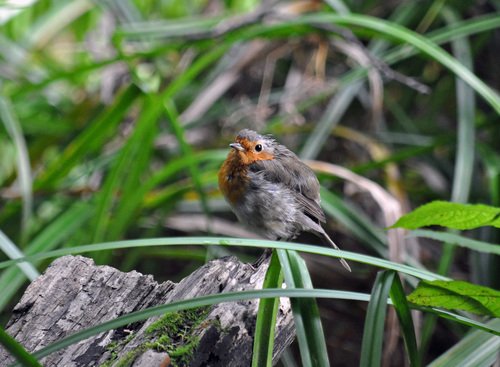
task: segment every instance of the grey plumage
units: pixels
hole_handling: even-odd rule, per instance
[[[245,150],[254,148],[257,144],[261,145],[261,153],[268,154],[274,159],[257,159],[244,167],[248,179],[242,182],[244,194],[237,201],[230,203],[238,219],[252,229],[260,233],[265,237],[274,240],[280,239],[287,240],[295,239],[302,231],[310,232],[322,238],[336,249],[340,249],[331,239],[320,225],[327,220],[320,205],[319,184],[318,180],[311,168],[301,161],[293,152],[270,137],[260,135],[254,131],[246,129],[238,133],[237,142],[244,142],[248,141],[255,144],[245,147],[239,143],[230,145],[245,155]],[[351,272],[350,267],[344,259],[339,259],[344,267]],[[233,177],[233,172],[227,174]]]

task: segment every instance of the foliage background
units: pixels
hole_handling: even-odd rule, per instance
[[[151,1],[111,0],[39,1],[19,7],[12,2],[1,3],[0,51],[0,229],[23,253],[32,254],[57,248],[125,239],[195,235],[253,236],[238,225],[217,191],[216,173],[237,130],[246,127],[272,134],[319,170],[324,208],[329,217],[328,230],[341,248],[403,262],[499,289],[498,257],[421,239],[406,238],[401,230],[384,230],[409,209],[435,199],[500,205],[499,97],[492,89],[499,89],[499,1],[312,1],[271,3],[264,1]],[[178,280],[209,259],[233,253],[252,262],[260,251],[221,247],[184,246],[116,250],[92,255],[98,263],[153,274],[157,280]],[[367,304],[340,300],[318,300],[331,361],[338,366],[358,364]],[[370,292],[377,269],[356,263],[352,275],[343,271],[334,259],[305,255],[315,287]],[[423,335],[425,361],[431,361],[464,337],[465,329],[440,320],[435,329],[431,322]],[[1,319],[4,325],[28,281],[24,272],[14,267],[0,273]],[[388,318],[384,365],[403,365],[404,351],[394,319]],[[466,235],[499,244],[498,229],[485,228]],[[3,238],[1,260],[12,257]],[[319,243],[316,238],[305,235],[298,240],[303,243]],[[49,264],[40,260],[32,276]],[[324,163],[333,163],[348,168],[346,173]],[[351,176],[358,173],[366,182]]]

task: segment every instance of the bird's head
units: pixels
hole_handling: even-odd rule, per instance
[[[248,165],[260,160],[272,160],[275,156],[275,148],[276,144],[275,140],[268,136],[263,136],[252,130],[244,129],[239,132],[235,140],[235,142],[230,144],[232,150],[229,154],[238,159],[241,164]]]

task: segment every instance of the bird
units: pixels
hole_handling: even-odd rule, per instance
[[[298,158],[291,150],[279,143],[271,135],[261,135],[255,131],[248,129],[243,129],[238,134],[234,142],[230,144],[230,150],[218,173],[218,184],[221,192],[240,222],[250,229],[270,240],[282,240],[287,241],[296,238],[301,232],[309,232],[324,240],[334,248],[340,250],[320,224],[326,222],[326,217],[320,205],[320,184],[313,170]],[[346,270],[351,271],[349,264],[342,258],[338,258]]]

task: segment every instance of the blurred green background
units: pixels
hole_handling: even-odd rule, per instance
[[[497,258],[427,241],[405,238],[403,232],[385,231],[399,216],[419,205],[435,199],[500,205],[500,99],[494,90],[500,87],[500,1],[377,1],[337,0],[288,2],[199,0],[195,1],[84,0],[64,1],[39,0],[28,4],[0,0],[0,230],[26,255],[66,247],[125,239],[197,235],[252,236],[235,219],[217,189],[217,171],[235,134],[244,127],[272,134],[302,158],[311,160],[323,186],[322,197],[328,218],[327,231],[343,249],[387,258],[497,288],[500,280]],[[177,281],[210,259],[232,254],[252,263],[261,252],[222,247],[182,247],[125,249],[91,254],[97,263],[155,275],[155,279]],[[335,300],[319,300],[328,349],[335,366],[358,364],[366,304]],[[334,259],[310,255],[306,257],[316,287],[370,292],[376,269],[356,264],[352,274],[346,274]],[[15,266],[0,273],[0,321],[4,324],[29,281]],[[463,336],[465,329],[440,321],[429,337],[428,361],[441,354]],[[386,347],[388,367],[403,365],[404,347],[398,339]],[[469,235],[498,244],[499,230],[481,229]],[[0,260],[8,259],[7,241],[2,241]],[[318,240],[305,234],[299,241],[318,244]],[[37,270],[42,271],[51,261],[39,261]],[[347,172],[324,162],[347,167]]]

